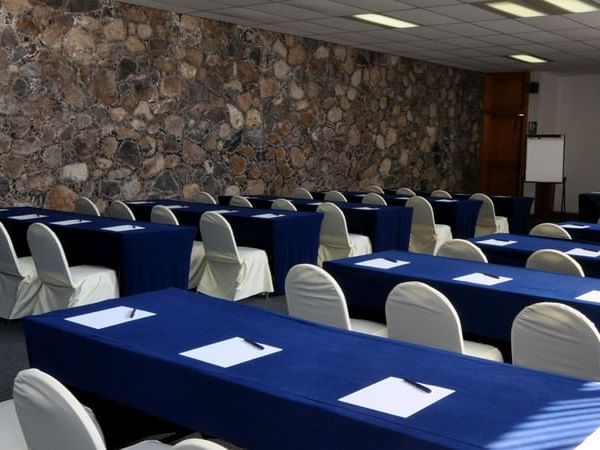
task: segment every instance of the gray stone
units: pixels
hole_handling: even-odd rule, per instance
[[[136,143],[129,141],[124,141],[120,146],[116,154],[117,159],[122,163],[127,165],[131,167],[137,167],[140,165],[141,159],[138,145]]]
[[[156,178],[153,187],[156,190],[169,193],[178,191],[178,185],[175,179],[171,173],[167,171],[165,171]]]
[[[88,170],[87,164],[83,163],[76,163],[67,165],[62,168],[60,177],[61,181],[69,181],[78,183],[83,182],[87,180],[89,175]]]

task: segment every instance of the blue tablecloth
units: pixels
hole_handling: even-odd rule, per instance
[[[456,308],[464,332],[503,342],[509,342],[512,322],[518,313],[526,306],[541,301],[556,301],[571,305],[585,314],[600,328],[600,303],[575,300],[577,296],[593,290],[600,290],[600,282],[596,279],[562,275],[516,267],[459,260],[414,253],[390,251],[365,256],[325,262],[324,267],[339,283],[345,295],[352,316],[385,322],[384,308],[387,296],[394,286],[405,281],[423,281],[444,293]],[[482,272],[509,277],[514,280],[492,286],[486,286],[453,280],[453,278],[476,272]],[[388,257],[410,262],[410,264],[387,270],[369,268],[355,265],[354,263],[371,259],[377,257]]]
[[[263,249],[267,253],[273,279],[275,295],[283,293],[285,277],[292,266],[301,263],[307,263],[316,264],[322,214],[282,211],[277,211],[277,214],[286,214],[282,217],[272,218],[258,218],[253,216],[266,213],[270,213],[274,211],[240,207],[232,208],[225,206],[188,202],[177,200],[150,200],[143,203],[135,202],[128,202],[136,217],[145,220],[149,220],[152,207],[157,204],[172,205],[181,205],[186,207],[172,210],[182,225],[195,226],[199,234],[199,221],[203,212],[214,210],[233,210],[237,212],[222,215],[230,223],[238,245]]]
[[[356,203],[334,202],[341,209],[345,216],[349,232],[366,235],[370,238],[373,250],[378,251],[392,249],[407,250],[409,244],[412,213],[412,208],[384,207],[377,207],[372,205],[364,205]],[[285,197],[294,204],[299,211],[316,211],[320,203],[318,200],[297,199]],[[273,200],[282,197],[268,196],[246,196],[254,206],[261,208],[269,208]],[[225,204],[229,203],[230,196],[219,196],[220,203]],[[356,208],[363,208],[367,206],[374,208],[368,210]]]
[[[18,256],[30,255],[26,237],[27,228],[34,222],[40,222],[49,226],[59,237],[70,265],[88,264],[105,266],[114,269],[118,275],[121,295],[129,295],[173,286],[187,288],[192,243],[196,233],[193,228],[146,223],[139,224],[145,229],[121,232],[102,230],[103,227],[131,224],[132,222],[111,218],[90,216],[29,207],[19,207],[0,211],[0,219],[10,235]],[[48,217],[29,220],[10,219],[9,217],[33,213],[43,214]],[[88,219],[89,223],[66,225],[57,225],[50,223],[70,219]]]
[[[533,197],[522,197],[503,195],[489,195],[493,202],[496,215],[507,217],[511,233],[521,234],[525,234],[529,231],[528,220],[533,201]],[[469,198],[470,194],[452,193],[453,197],[458,198]]]
[[[574,221],[559,223],[559,225],[568,227],[564,228],[569,232],[573,239],[577,241],[584,241],[596,243],[600,243],[600,224],[594,223],[590,223]],[[568,225],[583,226],[587,228],[572,228]]]
[[[589,193],[579,193],[579,214],[578,219],[583,222],[591,222],[596,223],[600,217],[600,192],[593,192]]]
[[[494,234],[471,239],[471,241],[480,247],[487,257],[489,262],[500,264],[520,266],[525,266],[527,258],[534,252],[541,249],[555,249],[565,252],[577,248],[582,248],[596,251],[600,251],[600,244],[588,243],[558,239],[523,235],[507,234]],[[575,256],[570,255],[582,265],[586,276],[600,278],[600,257]],[[496,246],[479,243],[483,240],[488,239],[500,239],[517,241],[516,243],[504,246]]]
[[[24,326],[31,365],[50,373],[66,384],[210,435],[221,437],[245,448],[265,450],[323,450],[476,449],[537,449],[573,448],[600,425],[600,405],[598,385],[446,352],[345,331],[289,318],[248,306],[172,289],[154,293],[26,318]],[[338,402],[339,398],[389,376],[404,377],[456,390],[452,395],[405,419]],[[226,339],[241,336],[281,348],[281,352],[225,369],[180,356],[180,352]],[[127,305],[157,313],[152,317],[98,330],[68,322],[63,318],[119,305]]]

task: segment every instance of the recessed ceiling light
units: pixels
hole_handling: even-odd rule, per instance
[[[547,60],[534,56],[526,54],[514,54],[509,57],[523,62],[532,63],[544,63],[548,62]]]
[[[503,1],[505,2],[498,2],[486,3],[487,6],[495,9],[515,16],[524,18],[542,16],[547,15],[544,13],[536,10],[513,2]]]
[[[353,15],[354,18],[369,22],[375,23],[381,25],[394,28],[408,28],[417,27],[418,25],[408,22],[391,17],[378,14],[369,13],[365,14],[359,14]]]
[[[562,9],[572,13],[582,13],[589,12],[598,11],[598,7],[586,2],[579,0],[544,0],[544,1]]]

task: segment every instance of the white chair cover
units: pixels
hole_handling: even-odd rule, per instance
[[[100,266],[84,265],[69,267],[63,248],[55,233],[45,225],[40,223],[34,223],[28,228],[27,239],[39,277],[42,283],[33,312],[37,314],[70,307],[93,303],[119,296],[118,280],[114,270]]]
[[[151,214],[151,222],[156,223],[174,225],[179,225],[179,222],[172,210],[163,205],[156,205],[152,207]]]
[[[75,212],[82,214],[90,215],[95,216],[100,216],[100,212],[96,205],[88,198],[83,196],[76,199],[75,204]]]
[[[134,214],[127,204],[119,200],[114,200],[110,205],[105,214],[108,217],[117,218],[119,219],[135,221],[135,216]]]
[[[239,207],[243,207],[252,208],[253,206],[250,201],[246,198],[242,196],[238,195],[233,195],[230,200],[229,204],[230,206]]]
[[[438,248],[445,242],[452,239],[452,233],[449,225],[439,224],[435,224],[434,219],[433,210],[429,202],[421,196],[413,196],[406,201],[406,206],[413,208],[409,248],[410,251],[420,253],[435,254]]]
[[[583,379],[600,381],[600,336],[596,327],[586,316],[573,308],[563,304],[547,302],[543,302],[528,306],[519,313],[513,322],[511,334],[511,340],[513,364],[543,371],[550,372]]]
[[[438,256],[474,261],[486,263],[488,262],[487,258],[481,249],[471,242],[463,239],[452,239],[441,245],[436,254]]]
[[[200,278],[197,290],[208,295],[231,300],[240,300],[261,293],[273,292],[273,287],[267,255],[264,250],[254,248],[237,246],[235,240],[231,226],[219,213],[211,212],[205,212],[200,219],[200,229],[205,247],[205,257],[202,263]]]
[[[291,211],[297,211],[296,207],[293,204],[293,203],[286,199],[275,199],[272,203],[270,208],[275,209]]]
[[[436,348],[447,350],[496,361],[502,361],[502,355],[498,349],[489,345],[463,340],[460,320],[454,308],[450,302],[441,292],[422,282],[403,282],[394,287],[388,296],[385,307],[388,335],[391,338]]]
[[[20,426],[16,412],[13,400],[7,400],[0,403],[0,450],[27,450],[27,445]]]
[[[534,236],[546,237],[562,239],[567,240],[572,240],[570,233],[560,225],[552,223],[540,223],[532,228],[529,233],[529,235]]]
[[[215,198],[209,193],[204,191],[200,191],[196,196],[195,200],[200,203],[209,204],[217,204],[217,202]]]
[[[21,318],[32,313],[34,308],[41,285],[32,257],[25,257],[17,258],[11,239],[3,224],[0,221],[0,318],[9,319],[14,319]]]
[[[372,249],[370,240],[368,236],[351,233],[348,234],[345,216],[339,207],[332,203],[324,203],[317,208],[317,212],[323,213],[324,217],[321,225],[320,236],[320,243],[318,253],[318,262],[320,266],[323,261],[338,259],[353,256],[357,256],[371,253]]]
[[[325,193],[324,198],[325,201],[347,202],[347,199],[341,192],[334,190]]]
[[[576,260],[566,253],[553,249],[542,249],[536,251],[529,256],[526,263],[526,268],[550,272],[559,273],[584,277],[585,275],[583,268]]]
[[[293,190],[293,191],[291,195],[292,198],[303,199],[307,199],[312,200],[313,198],[312,194],[306,189],[302,187],[298,187]]]
[[[285,295],[288,308],[288,314],[293,317],[346,329],[374,335],[387,336],[385,325],[365,320],[353,319],[349,317],[345,296],[335,279],[320,267],[309,264],[299,264],[289,269],[285,282]]]
[[[173,450],[227,450],[226,448],[214,442],[203,439],[194,438],[190,439],[187,439],[178,443],[174,447],[173,445]]]
[[[368,192],[371,193],[375,193],[379,194],[383,196],[385,193],[383,189],[380,186],[376,185],[371,185],[366,188],[367,193]]]
[[[404,196],[415,196],[416,194],[413,190],[407,187],[400,187],[396,192],[397,195]]]
[[[435,189],[437,190],[433,190],[430,195],[432,197],[439,198],[443,198],[450,199],[453,197],[452,196],[448,191],[440,189]]]
[[[387,206],[387,202],[385,200],[381,195],[377,193],[371,192],[364,196],[362,200],[363,205],[364,204],[368,204],[377,205]]]
[[[490,197],[482,193],[475,193],[468,197],[472,200],[477,200],[482,202],[482,205],[479,211],[476,225],[475,236],[479,236],[496,233],[509,233],[509,228],[508,219],[503,216],[496,216],[494,205]]]

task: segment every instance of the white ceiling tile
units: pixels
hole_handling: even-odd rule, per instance
[[[557,42],[548,45],[553,48],[567,52],[577,53],[581,52],[585,53],[586,52],[592,51],[595,49],[593,47],[580,42],[572,41],[567,41],[563,42]]]
[[[415,6],[419,7],[426,8],[437,6],[448,5],[455,5],[460,3],[460,1],[454,0],[402,0],[406,3]]]
[[[427,39],[441,39],[452,38],[456,37],[456,35],[445,31],[437,29],[433,27],[419,27],[415,28],[408,28],[403,30],[407,35],[416,36],[420,38]]]
[[[445,50],[457,48],[454,45],[450,44],[443,40],[417,40],[410,43],[413,45],[421,48],[439,50]]]
[[[188,7],[193,10],[211,10],[223,8],[223,3],[216,0],[163,0],[159,2],[168,5],[172,4],[182,6]]]
[[[458,37],[454,38],[445,39],[445,41],[450,43],[458,47],[471,48],[484,47],[488,47],[491,45],[487,42],[483,42],[482,40],[469,38],[470,37]]]
[[[233,17],[248,21],[255,24],[268,23],[275,23],[285,21],[290,19],[284,17],[252,9],[239,7],[233,7],[214,11],[211,12],[221,14],[229,17]]]
[[[335,1],[325,0],[297,0],[290,2],[285,3],[287,4],[292,4],[295,6],[313,10],[314,11],[323,13],[332,16],[352,16],[350,15],[361,13],[366,11],[365,6],[361,7],[358,7],[350,5],[346,5]]]
[[[553,31],[561,29],[578,28],[581,26],[579,23],[565,17],[561,16],[544,16],[540,17],[524,18],[518,20],[526,24],[534,26],[540,29],[549,31]]]
[[[419,37],[408,34],[396,29],[382,29],[378,30],[362,32],[360,33],[362,34],[383,40],[387,40],[391,42],[404,41],[410,41],[420,39]]]
[[[391,11],[395,10],[412,8],[411,5],[404,2],[398,2],[394,0],[367,0],[369,1],[361,0],[335,0],[342,4],[363,9],[367,9],[373,11],[381,12],[382,11]]]
[[[555,33],[565,38],[581,41],[585,41],[595,39],[600,39],[600,29],[596,28],[577,28],[579,29],[557,30]]]
[[[502,19],[503,16],[491,12],[482,8],[467,4],[461,4],[457,5],[443,6],[431,8],[432,11],[440,14],[445,15],[464,21],[472,22],[490,20]]]
[[[311,22],[323,25],[332,27],[338,29],[350,31],[367,31],[372,30],[372,31],[384,29],[385,27],[370,24],[366,22],[347,18],[337,17],[330,17],[332,18],[311,20]]]
[[[530,25],[525,24],[513,19],[504,19],[500,20],[485,21],[478,22],[478,26],[504,33],[516,33],[533,32],[540,30]]]
[[[453,23],[459,21],[457,19],[442,15],[423,9],[410,9],[408,10],[392,11],[385,14],[387,15],[412,22],[421,25],[433,25]]]
[[[328,34],[337,31],[341,32],[344,30],[337,30],[330,27],[306,21],[291,21],[287,22],[282,22],[275,24],[270,25],[278,30],[277,31],[284,33],[288,29],[297,31],[305,33],[316,34]]]
[[[565,15],[565,17],[577,22],[588,26],[595,27],[600,26],[600,12],[590,12],[592,13],[569,14]]]
[[[460,35],[469,36],[469,37],[490,35],[495,33],[494,31],[484,28],[468,23],[462,22],[464,23],[459,23],[443,25],[439,25],[434,28],[438,28],[437,29]]]
[[[564,37],[557,34],[552,33],[548,31],[537,31],[539,32],[527,33],[520,33],[514,34],[514,36],[532,42],[542,43],[557,42],[568,40],[568,39]]]
[[[290,19],[295,19],[300,21],[310,19],[314,19],[327,17],[326,13],[311,10],[283,3],[271,3],[267,4],[250,6],[247,8],[283,17]]]
[[[507,34],[493,34],[495,35],[484,36],[478,37],[478,39],[489,44],[507,45],[522,44],[526,43],[526,40],[516,36]]]
[[[252,21],[244,19],[237,17],[227,16],[221,13],[216,13],[212,11],[193,11],[193,16],[201,17],[214,20],[221,21],[228,23],[232,23],[240,25],[247,26],[254,24]]]

